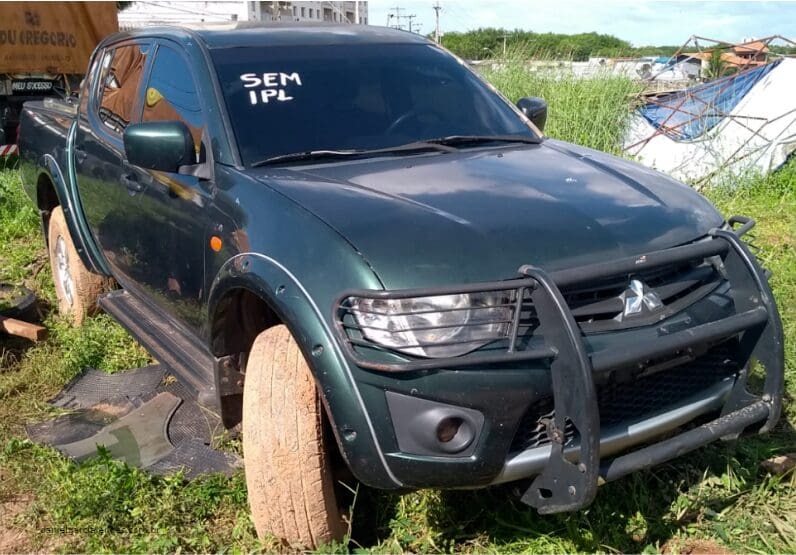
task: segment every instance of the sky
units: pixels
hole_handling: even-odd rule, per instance
[[[735,43],[745,38],[758,38],[779,34],[796,41],[796,1],[761,2],[751,1],[722,1],[566,0],[441,0],[440,25],[442,31],[464,31],[481,27],[517,28],[539,32],[576,33],[592,31],[614,35],[635,45],[681,45],[693,34]],[[434,0],[369,0],[369,24],[385,25],[395,6],[401,7],[401,23],[406,28],[409,21],[402,16],[414,14],[413,26],[424,34],[434,31]],[[389,24],[394,25],[396,21],[394,17]]]

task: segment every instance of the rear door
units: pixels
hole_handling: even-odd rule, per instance
[[[129,275],[138,262],[135,241],[135,230],[143,224],[137,195],[145,188],[148,175],[144,171],[128,165],[125,160],[122,135],[127,126],[140,120],[142,88],[152,49],[152,42],[136,40],[110,45],[99,56],[100,67],[94,74],[95,78],[83,95],[81,102],[73,152],[79,197],[89,228],[116,276]]]

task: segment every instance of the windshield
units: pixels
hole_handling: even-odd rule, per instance
[[[276,156],[322,150],[364,150],[383,149],[414,142],[450,136],[497,136],[518,135],[531,138],[536,137],[529,126],[508,104],[454,57],[434,45],[422,44],[378,44],[374,45],[351,45],[223,48],[211,50],[243,161],[248,165]]]

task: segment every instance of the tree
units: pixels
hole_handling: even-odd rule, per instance
[[[628,42],[613,36],[591,32],[572,35],[552,33],[537,33],[518,29],[513,31],[494,28],[481,28],[466,32],[447,32],[442,39],[443,45],[461,57],[472,59],[499,57],[503,54],[504,36],[506,43],[506,50],[532,58],[564,58],[580,61],[586,60],[591,56],[611,56],[630,55],[633,49]]]
[[[733,74],[737,69],[726,62],[722,57],[723,53],[721,49],[714,49],[711,52],[707,65],[703,74],[704,78],[708,81],[718,79]]]

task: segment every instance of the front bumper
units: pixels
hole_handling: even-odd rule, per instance
[[[533,334],[544,341],[522,346],[518,340],[518,326],[524,302],[518,302],[506,350],[481,352],[448,359],[382,360],[375,362],[362,357],[342,324],[340,314],[334,315],[339,338],[350,361],[361,368],[390,373],[421,373],[434,369],[460,369],[543,360],[548,363],[555,414],[546,421],[549,445],[509,454],[489,482],[498,483],[536,476],[521,499],[544,513],[573,510],[591,503],[599,484],[670,459],[719,438],[737,435],[755,425],[764,433],[778,421],[782,400],[784,363],[781,325],[774,300],[761,267],[739,237],[754,225],[750,219],[732,218],[729,223],[742,223],[740,230],[714,229],[704,241],[616,261],[550,273],[527,265],[520,268],[520,280],[431,289],[396,291],[350,291],[343,294],[335,306],[336,312],[344,308],[347,297],[402,298],[470,292],[505,290],[508,283],[517,290],[517,299],[531,298],[540,324]],[[732,314],[692,326],[670,330],[661,325],[654,341],[635,342],[621,349],[591,349],[560,290],[613,276],[629,274],[707,258],[716,259],[727,282],[734,307]],[[601,430],[596,381],[612,371],[688,352],[736,338],[746,361],[737,377],[661,413]],[[612,457],[634,445],[651,440],[710,411],[721,410],[721,416],[705,425],[623,455]],[[745,383],[754,359],[765,369],[765,382],[760,396],[749,394]],[[443,459],[437,459],[438,468],[468,468],[462,464],[451,465]],[[568,430],[575,430],[576,442],[568,441]]]

